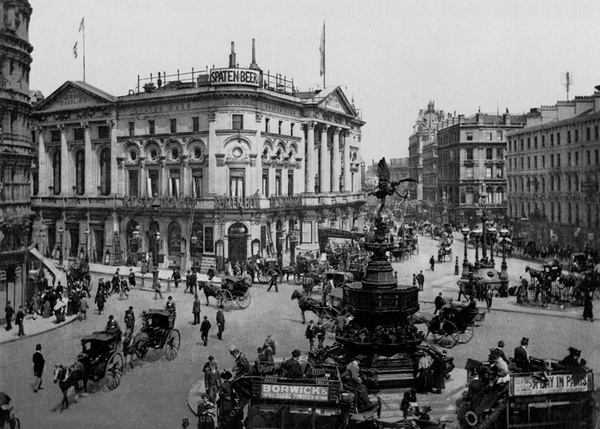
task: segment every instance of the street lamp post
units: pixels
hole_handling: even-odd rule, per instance
[[[482,235],[482,230],[480,229],[476,229],[472,231],[471,232],[471,238],[473,238],[475,245],[475,263],[476,265],[479,261],[478,244],[479,240]]]
[[[86,228],[86,230],[84,232],[86,239],[85,257],[85,261],[88,262],[89,262],[89,236],[90,232],[89,228]]]
[[[469,263],[467,257],[467,241],[470,231],[470,230],[467,225],[461,229],[461,234],[463,235],[464,239],[464,257],[463,266],[462,277],[464,278],[468,277],[469,271]]]
[[[161,236],[160,232],[158,230],[155,234],[155,240],[154,259],[154,264],[155,270],[158,266],[159,260],[158,256],[159,250],[159,243]]]
[[[494,260],[494,256],[493,247],[497,240],[498,234],[498,230],[494,227],[489,227],[488,229],[487,227],[487,232],[490,236],[490,262],[491,264],[495,264]]]
[[[506,243],[508,238],[509,232],[507,228],[503,228],[498,231],[501,238],[500,242],[502,246],[502,259],[500,277],[501,281],[508,281],[507,267],[506,258]]]
[[[59,266],[62,266],[63,264],[63,250],[62,246],[63,242],[63,236],[64,230],[62,226],[58,228],[59,240]]]

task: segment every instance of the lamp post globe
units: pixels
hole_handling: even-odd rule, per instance
[[[470,234],[475,243],[475,264],[477,264],[479,260],[478,245],[479,241],[482,236],[483,233],[481,229],[476,229],[470,232]]]
[[[506,259],[506,244],[508,239],[509,233],[508,229],[503,228],[497,231],[501,238],[500,242],[502,246],[502,256],[501,271],[500,276],[501,280],[508,282],[507,264]]]

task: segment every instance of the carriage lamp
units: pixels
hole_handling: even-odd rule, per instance
[[[86,239],[85,257],[85,261],[88,262],[89,262],[89,238],[90,232],[89,228],[86,228],[86,230],[84,232]]]
[[[467,257],[467,242],[470,231],[470,229],[466,226],[460,230],[460,231],[464,238],[464,255],[463,268],[462,277],[465,278],[468,276],[469,269],[469,265]]]
[[[62,246],[63,236],[64,230],[62,226],[58,228],[59,240],[59,266],[62,266],[63,264],[63,251]]]
[[[501,238],[500,242],[502,246],[502,258],[500,278],[503,280],[508,280],[507,268],[506,257],[506,246],[508,239],[509,232],[507,228],[503,228],[498,231]]]

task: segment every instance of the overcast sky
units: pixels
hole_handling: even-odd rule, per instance
[[[570,95],[591,95],[600,81],[600,2],[596,0],[582,1],[410,1],[322,0],[318,1],[138,0],[30,0],[33,10],[29,39],[34,47],[30,87],[49,95],[67,80],[82,80],[82,33],[78,32],[81,20],[85,16],[86,81],[118,97],[135,88],[138,74],[144,77],[165,70],[168,74],[228,65],[230,42],[235,41],[238,64],[245,68],[251,61],[251,39],[256,38],[258,64],[261,68],[293,78],[298,87],[305,89],[322,85],[319,69],[319,44],[324,19],[326,23],[326,85],[344,85],[367,123],[363,129],[362,150],[364,160],[408,156],[408,140],[419,111],[432,99],[437,109],[470,115],[478,111],[522,113],[536,106],[552,104],[567,97],[560,75],[569,70],[575,78]],[[78,41],[79,58],[73,59],[73,45]]]

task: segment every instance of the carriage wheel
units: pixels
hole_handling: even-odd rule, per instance
[[[123,373],[124,365],[124,359],[122,353],[114,353],[109,360],[106,366],[105,373],[105,377],[109,390],[114,390],[120,385],[121,379]]]
[[[219,307],[223,307],[224,310],[227,311],[229,310],[233,301],[232,293],[228,290],[222,290],[218,297],[217,301]]]
[[[170,361],[174,359],[177,356],[180,345],[180,333],[176,328],[170,331],[165,342],[165,351],[166,359]]]
[[[451,348],[457,344],[457,340],[453,337],[458,330],[453,322],[447,321],[442,321],[439,328],[436,332],[432,332],[434,339],[434,341],[442,347],[447,348]]]
[[[142,341],[138,346],[135,351],[136,356],[140,359],[142,359],[146,356],[148,349],[148,345],[146,341]]]
[[[250,292],[248,289],[245,294],[237,298],[237,304],[239,308],[244,309],[248,308],[251,302],[251,297]]]
[[[474,329],[472,325],[467,325],[469,326],[466,326],[464,331],[461,331],[457,330],[454,335],[454,337],[459,344],[464,344],[468,342],[473,338],[474,334]]]
[[[469,411],[465,414],[464,418],[465,422],[471,427],[473,427],[477,425],[479,421],[478,415],[473,412],[474,411]]]
[[[302,284],[302,275],[299,273],[294,273],[294,281],[296,285],[298,285]]]
[[[269,282],[270,278],[271,277],[267,275],[267,273],[261,270],[258,274],[257,277],[259,282],[263,284]]]

